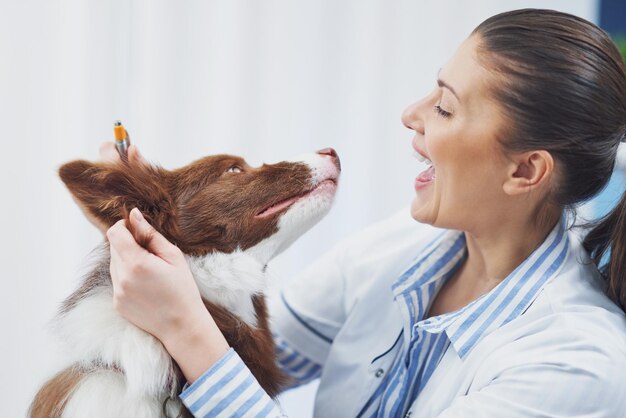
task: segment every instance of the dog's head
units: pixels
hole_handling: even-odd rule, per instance
[[[152,225],[186,254],[199,256],[214,252],[230,253],[238,248],[243,250],[252,249],[265,262],[283,250],[327,213],[333,201],[340,169],[339,160],[333,149],[325,149],[295,160],[251,167],[240,157],[229,155],[208,156],[176,170],[170,171],[157,166],[138,163],[94,163],[82,160],[70,162],[60,167],[59,172],[61,178],[76,200],[95,218],[109,226],[121,219],[127,218],[131,209],[136,206]]]

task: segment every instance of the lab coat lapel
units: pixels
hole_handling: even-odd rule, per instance
[[[335,339],[334,350],[331,350],[325,369],[322,375],[315,405],[315,417],[355,417],[380,384],[394,359],[389,354],[399,338],[403,325],[401,312],[393,299],[390,283],[384,279],[368,290],[354,307],[342,329]]]

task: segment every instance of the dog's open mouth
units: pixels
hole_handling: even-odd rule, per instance
[[[255,215],[255,218],[265,218],[275,214],[284,210],[291,206],[298,201],[302,199],[306,198],[310,196],[319,190],[323,189],[327,187],[332,187],[336,186],[336,179],[330,178],[329,179],[323,180],[310,190],[302,194],[298,195],[282,200],[267,207]]]

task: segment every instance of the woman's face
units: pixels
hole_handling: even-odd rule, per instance
[[[506,196],[502,188],[506,174],[506,158],[496,138],[503,123],[497,104],[489,98],[486,87],[492,76],[479,64],[476,53],[478,38],[473,35],[461,45],[451,59],[440,69],[437,85],[431,93],[405,110],[402,116],[402,122],[416,133],[412,141],[412,148],[432,162],[432,167],[418,175],[414,184],[416,195],[411,208],[412,217],[420,222],[434,225],[438,227],[468,231],[498,221],[499,217],[505,216],[503,203]]]

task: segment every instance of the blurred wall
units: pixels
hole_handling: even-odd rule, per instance
[[[619,35],[626,36],[626,3],[622,0],[600,0],[599,5],[598,22],[601,27],[613,35]]]
[[[207,154],[227,152],[243,155],[253,164],[274,161],[333,145],[341,157],[344,174],[332,213],[271,265],[278,280],[288,280],[340,238],[410,203],[414,176],[422,169],[411,156],[411,133],[399,123],[403,108],[433,89],[437,72],[472,29],[485,18],[500,11],[523,7],[547,7],[565,10],[596,22],[596,0],[511,1],[353,0],[278,1],[48,0],[0,0],[0,122],[3,129],[0,163],[3,200],[0,206],[3,235],[0,264],[4,294],[0,309],[4,366],[0,399],[5,417],[21,417],[38,386],[57,369],[58,353],[46,328],[61,300],[71,292],[88,266],[87,255],[103,238],[83,217],[56,176],[58,165],[75,158],[95,159],[101,142],[112,138],[112,121],[121,118],[146,158],[172,169]],[[281,397],[287,412],[295,417],[309,417],[314,384]]]

